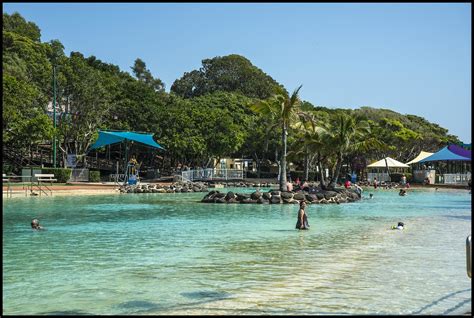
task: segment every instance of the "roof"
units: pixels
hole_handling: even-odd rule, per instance
[[[121,142],[125,140],[135,141],[155,148],[164,149],[164,148],[153,140],[153,134],[147,134],[131,132],[123,132],[103,131],[99,131],[99,137],[95,143],[91,146],[90,150],[96,149],[104,146]]]
[[[471,150],[466,149],[458,145],[454,144],[448,146],[448,150],[458,155],[472,159],[471,158]]]
[[[456,161],[454,160],[461,161],[469,161],[472,159],[467,157],[461,156],[453,152],[448,149],[448,146],[446,146],[440,150],[432,155],[426,158],[419,161],[419,162],[438,161]]]
[[[417,163],[421,160],[427,157],[432,155],[434,153],[429,152],[421,151],[420,152],[417,157],[416,157],[412,160],[406,163],[408,165],[412,164]]]
[[[388,167],[399,168],[408,168],[409,166],[392,158],[388,157],[382,159],[367,166],[368,168],[385,167],[388,165]]]

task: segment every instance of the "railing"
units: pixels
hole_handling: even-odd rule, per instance
[[[9,175],[11,176],[4,175],[3,178],[3,184],[7,183],[7,199],[9,197],[8,196],[13,197],[13,193],[20,193],[24,191],[26,197],[27,195],[28,197],[28,191],[30,191],[31,185],[32,180],[31,182],[32,177],[30,176],[23,176]],[[12,183],[21,183],[22,187],[22,191],[13,191]],[[27,179],[24,182],[23,179]],[[20,180],[22,181],[17,181]]]
[[[388,173],[368,173],[367,176],[367,178],[369,182],[373,182],[374,178],[378,178],[377,179],[378,182],[387,181],[391,181],[390,177]]]
[[[219,169],[209,168],[207,169],[199,169],[184,171],[182,171],[181,176],[183,180],[191,181],[198,180],[223,180],[240,179],[244,179],[244,174],[243,170],[237,169]]]
[[[465,174],[443,174],[443,183],[446,184],[465,184],[467,185],[469,180],[471,177],[471,173],[467,173]]]

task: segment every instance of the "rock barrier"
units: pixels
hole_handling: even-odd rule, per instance
[[[241,203],[246,204],[250,203],[263,204],[299,204],[302,200],[310,204],[329,204],[334,203],[338,204],[343,203],[354,202],[360,200],[361,196],[354,190],[342,188],[342,189],[337,188],[331,191],[316,189],[310,189],[310,191],[306,191],[284,192],[276,190],[271,190],[267,192],[263,192],[258,190],[252,193],[235,193],[231,191],[224,193],[214,189],[205,195],[201,202],[208,203]]]
[[[208,192],[208,184],[200,182],[177,182],[170,185],[161,186],[157,184],[145,184],[133,186],[129,185],[120,186],[119,191],[122,193],[176,193],[199,192]]]

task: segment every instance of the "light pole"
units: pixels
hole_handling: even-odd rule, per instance
[[[53,67],[53,124],[54,122],[53,126],[55,130],[56,130],[56,70],[55,72],[56,67],[54,65]],[[53,167],[56,168],[56,131],[53,137]]]

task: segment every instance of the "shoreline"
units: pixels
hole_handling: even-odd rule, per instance
[[[79,195],[97,195],[120,194],[119,187],[114,184],[90,183],[79,184],[75,183],[75,184],[47,186],[54,192],[52,196]],[[406,190],[415,189],[436,189],[445,191],[447,190],[451,191],[466,190],[471,190],[465,185],[452,185],[440,184],[426,185],[413,184]],[[12,196],[7,195],[7,186],[3,185],[2,188],[2,195],[4,199],[32,197],[30,195],[26,195],[26,191],[22,186],[18,185],[12,186]],[[382,187],[375,189],[371,186],[361,186],[364,191],[397,191],[403,187],[385,189]],[[172,182],[154,182],[149,184],[163,186],[168,186],[172,184]],[[36,197],[51,197],[43,194]],[[40,193],[37,188],[33,189],[36,193]],[[227,187],[221,188],[226,190]]]

